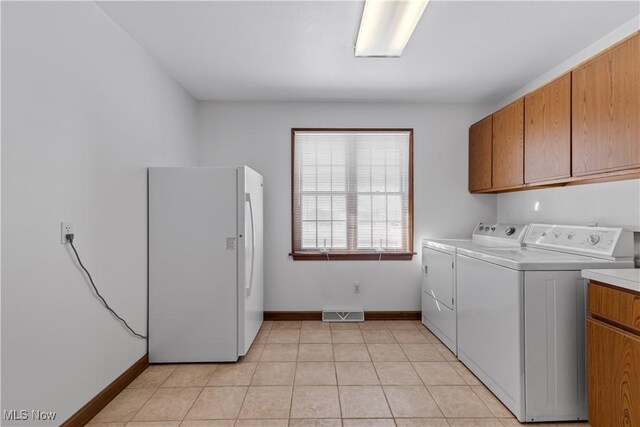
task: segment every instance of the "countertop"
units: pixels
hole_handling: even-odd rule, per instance
[[[640,269],[637,268],[633,269],[594,269],[582,270],[582,277],[632,291],[636,292],[640,292]]]

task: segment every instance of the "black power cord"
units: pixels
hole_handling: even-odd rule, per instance
[[[128,325],[128,323],[113,310],[99,292],[95,284],[89,271],[85,268],[73,243],[74,238],[74,234],[66,234],[66,240],[69,242],[79,264],[82,269],[86,274],[92,286],[95,293],[102,302],[106,309],[112,313],[116,318],[120,320],[127,329],[135,336],[143,339],[147,339],[147,337],[136,332]]]

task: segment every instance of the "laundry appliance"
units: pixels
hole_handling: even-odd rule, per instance
[[[586,284],[581,275],[581,269],[633,268],[633,234],[620,228],[537,224],[530,224],[522,247],[502,248],[459,248],[456,254],[457,282],[458,357],[502,402],[521,422],[587,420],[585,353]]]
[[[527,226],[519,224],[501,224],[480,222],[475,228],[470,239],[424,239],[422,243],[422,323],[436,335],[453,353],[457,355],[456,284],[456,253],[458,248],[517,247],[521,246]]]

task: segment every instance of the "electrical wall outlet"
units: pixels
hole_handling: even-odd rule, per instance
[[[360,283],[358,282],[354,282],[353,285],[353,293],[360,293]]]
[[[74,224],[71,222],[62,222],[61,225],[61,241],[62,245],[67,243],[66,235],[69,234],[74,234]]]

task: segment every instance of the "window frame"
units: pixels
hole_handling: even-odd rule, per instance
[[[413,213],[414,207],[413,164],[413,144],[414,128],[291,128],[291,163],[290,167],[291,195],[290,203],[291,243],[291,251],[289,255],[296,261],[300,260],[315,261],[340,260],[412,260],[414,254],[414,217]],[[358,251],[360,252],[348,251],[343,252],[337,251],[326,252],[318,251],[311,251],[295,252],[295,216],[294,212],[295,188],[295,132],[409,132],[408,197],[408,251],[398,252]]]

